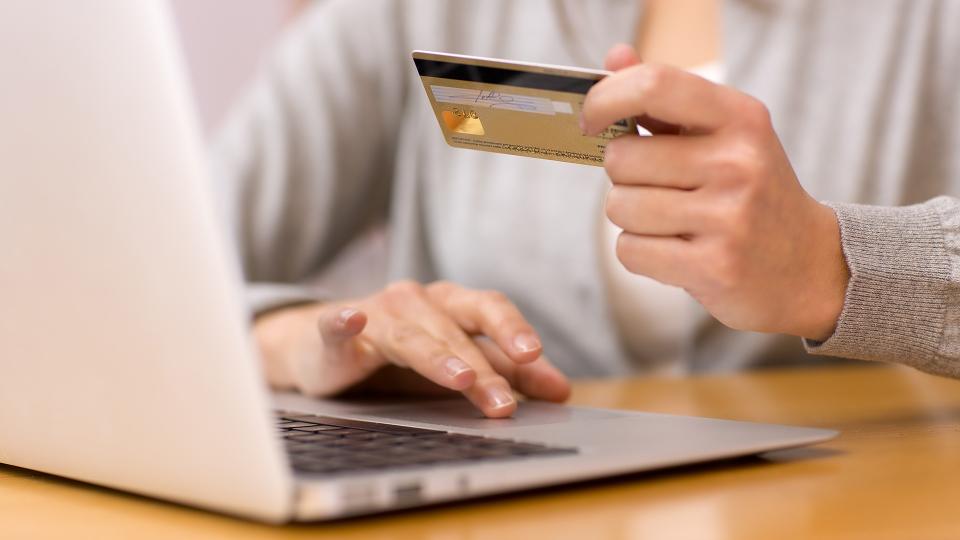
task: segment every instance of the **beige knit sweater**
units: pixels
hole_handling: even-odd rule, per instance
[[[390,278],[449,279],[468,286],[501,290],[512,297],[543,336],[548,355],[571,376],[597,376],[644,372],[650,359],[626,355],[611,317],[598,256],[596,217],[608,184],[601,169],[448,148],[444,143],[408,55],[414,48],[597,68],[610,45],[631,40],[640,4],[635,0],[486,0],[479,2],[447,0],[325,0],[289,32],[217,140],[213,160],[221,201],[248,279],[251,304],[257,311],[317,297],[318,293],[302,285],[373,221],[390,222]],[[954,199],[933,197],[960,193],[960,2],[949,0],[730,0],[724,3],[724,60],[728,83],[764,100],[802,183],[817,199],[832,201],[841,222],[843,247],[853,274],[836,334],[824,344],[810,344],[814,353],[900,362],[941,374],[960,375],[960,208]],[[747,366],[812,362],[798,339],[732,331],[704,316],[686,344],[682,367],[691,372],[734,370]]]

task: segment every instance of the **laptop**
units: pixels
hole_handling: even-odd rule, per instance
[[[260,371],[241,294],[241,276],[216,215],[216,203],[208,189],[204,150],[181,65],[168,6],[160,0],[102,0],[94,10],[85,2],[37,0],[0,4],[0,63],[4,68],[0,100],[0,284],[0,462],[202,508],[272,523],[334,519],[750,454],[819,442],[836,435],[828,430],[525,402],[512,419],[485,420],[463,400],[378,404],[312,400],[295,394],[270,395]]]

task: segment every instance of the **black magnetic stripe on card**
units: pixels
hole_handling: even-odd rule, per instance
[[[432,77],[475,82],[581,94],[586,94],[598,80],[587,79],[553,74],[536,73],[509,69],[480,66],[449,62],[421,59],[414,59],[419,75]]]

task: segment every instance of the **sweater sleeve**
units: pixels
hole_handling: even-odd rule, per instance
[[[249,91],[230,115],[213,144],[212,169],[217,199],[246,280],[248,304],[254,313],[315,299],[320,295],[305,284],[372,223],[386,220],[395,150],[405,96],[405,70],[410,70],[410,61],[403,56],[403,34],[398,2],[328,0],[318,3],[288,30]]]
[[[843,309],[833,336],[823,342],[805,341],[810,353],[906,364],[927,372],[960,378],[960,200],[942,196],[922,204],[904,207],[882,207],[851,204],[831,204],[837,215],[840,227],[842,248],[851,274]]]

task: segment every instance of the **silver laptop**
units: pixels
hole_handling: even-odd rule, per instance
[[[316,401],[293,395],[270,396],[259,370],[241,297],[241,279],[216,218],[208,187],[204,155],[166,4],[156,0],[101,0],[96,7],[69,0],[31,0],[0,3],[0,285],[0,462],[263,521],[325,520],[761,452],[823,441],[835,435],[833,431],[525,402],[513,419],[484,420],[464,401],[372,405]]]

